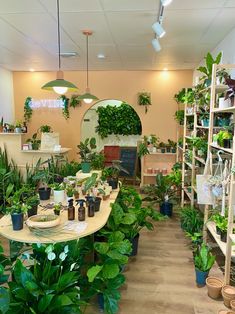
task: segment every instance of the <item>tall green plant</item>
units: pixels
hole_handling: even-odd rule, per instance
[[[205,58],[206,65],[204,66],[200,66],[197,70],[204,74],[201,78],[201,80],[205,80],[206,79],[211,80],[212,76],[212,72],[213,64],[219,64],[221,60],[222,56],[222,52],[221,52],[217,55],[215,59],[213,57],[211,54],[211,53],[208,52]]]
[[[199,249],[197,253],[194,258],[194,260],[195,268],[201,271],[205,272],[209,271],[212,267],[215,261],[215,258],[210,251],[209,247],[205,244],[203,243]]]

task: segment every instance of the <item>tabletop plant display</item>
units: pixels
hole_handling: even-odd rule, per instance
[[[149,112],[148,111],[148,106],[151,105],[151,94],[148,92],[141,92],[143,93],[139,93],[138,96],[138,103],[140,106],[144,106],[145,108],[145,113]]]
[[[24,213],[25,215],[30,207],[22,201],[21,197],[21,193],[19,190],[15,192],[12,196],[8,196],[12,193],[14,187],[13,185],[9,185],[6,192],[7,202],[8,206],[6,209],[7,213],[11,215],[12,225],[14,231],[17,231],[23,229]]]
[[[81,160],[81,164],[82,172],[85,173],[89,173],[91,169],[91,166],[92,154],[96,148],[96,140],[93,136],[92,138],[86,138],[84,142],[80,142],[80,144],[76,146],[79,150],[78,154],[80,155]]]
[[[37,132],[33,134],[32,137],[33,138],[28,138],[26,141],[26,143],[29,143],[31,145],[30,149],[35,150],[39,150],[41,142],[40,138],[39,140],[38,138],[38,134]]]
[[[198,286],[204,286],[206,283],[206,279],[208,276],[210,270],[214,264],[215,260],[215,258],[210,251],[210,249],[207,245],[203,243],[198,249],[194,258],[194,262],[196,275],[196,282]]]
[[[169,175],[164,176],[161,174],[157,174],[156,178],[156,182],[155,185],[150,185],[145,187],[144,190],[145,192],[148,196],[143,199],[145,200],[154,203],[155,203],[159,204],[160,208],[160,213],[164,215],[166,215],[170,217],[172,216],[173,209],[173,205],[178,197],[177,193],[180,184],[176,186],[177,185],[173,185],[172,177]]]

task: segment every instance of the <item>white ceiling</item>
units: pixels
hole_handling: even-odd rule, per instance
[[[162,50],[159,54],[152,49],[151,41],[154,36],[151,26],[156,20],[159,8],[160,0],[60,0],[61,14],[61,40],[62,52],[77,52],[79,56],[72,58],[62,58],[62,66],[63,70],[76,70],[85,69],[85,58],[86,54],[85,39],[81,31],[85,29],[91,29],[94,33],[89,42],[90,51],[89,60],[91,70],[151,70],[167,68],[172,69],[192,69],[198,64],[206,53],[214,48],[235,26],[235,0],[173,0],[172,4],[165,9],[163,25],[167,32],[166,36],[161,40]],[[27,71],[31,68],[42,70],[57,70],[57,45],[56,0],[0,0],[0,66],[15,71]],[[97,59],[97,53],[104,53],[107,58],[103,60]]]

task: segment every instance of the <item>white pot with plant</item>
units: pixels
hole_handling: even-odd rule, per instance
[[[231,107],[231,102],[229,98],[227,99],[224,98],[226,97],[220,97],[219,100],[219,109],[223,109],[226,108]]]
[[[22,122],[20,121],[16,121],[15,128],[15,133],[22,133]]]
[[[65,195],[64,185],[62,184],[56,183],[53,185],[54,197],[54,201],[56,204],[61,203],[65,202],[64,201]]]

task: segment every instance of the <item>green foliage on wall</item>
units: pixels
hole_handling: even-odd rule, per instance
[[[98,125],[96,128],[96,132],[103,138],[107,137],[107,136],[112,134],[119,135],[140,135],[142,132],[142,128],[140,118],[132,107],[126,103],[123,102],[120,106],[113,106],[109,105],[105,107],[98,107],[97,111],[98,115]]]

